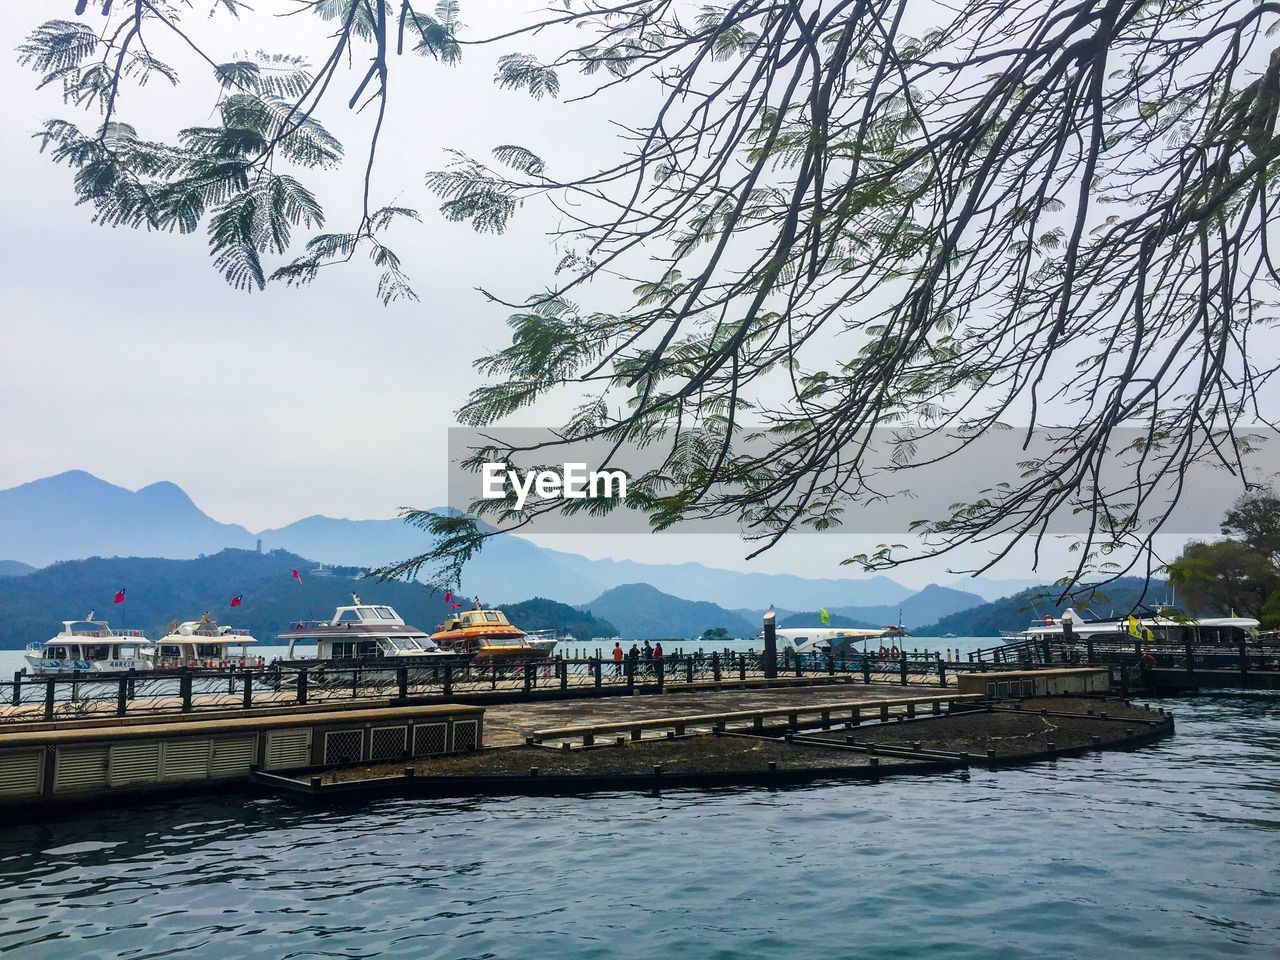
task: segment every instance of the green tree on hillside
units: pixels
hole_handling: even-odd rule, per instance
[[[38,26],[17,53],[67,104],[38,134],[42,149],[74,172],[74,197],[107,225],[207,235],[214,266],[237,288],[309,283],[331,266],[368,257],[383,301],[413,298],[411,280],[388,241],[419,217],[392,197],[424,181],[445,219],[500,233],[525,204],[550,204],[558,263],[546,286],[526,295],[493,292],[512,308],[510,344],[478,362],[485,380],[460,411],[461,422],[482,427],[566,391],[580,402],[561,434],[652,446],[663,462],[631,484],[631,501],[659,530],[695,518],[732,516],[762,551],[795,529],[828,529],[879,495],[884,472],[938,467],[915,453],[921,432],[948,432],[956,449],[999,429],[1016,410],[1049,429],[1049,450],[946,517],[917,525],[921,548],[888,546],[851,560],[873,569],[1001,537],[1042,539],[1055,515],[1087,518],[1075,578],[1101,558],[1121,573],[1160,527],[1140,516],[1188,466],[1204,459],[1236,470],[1259,391],[1279,366],[1269,337],[1252,335],[1276,321],[1277,277],[1266,242],[1280,209],[1280,52],[1270,40],[1280,10],[1255,0],[967,0],[924,8],[907,0],[747,0],[695,8],[669,0],[566,0],[491,37],[465,37],[455,0],[421,12],[411,0],[311,0],[300,5],[293,49],[232,57],[229,50],[257,48],[249,7],[237,1],[62,0],[69,17]],[[390,175],[381,152],[392,91],[422,94],[468,46],[494,58],[496,86],[540,100],[547,144],[571,115],[547,101],[592,99],[629,85],[650,93],[620,100],[614,157],[555,170],[539,145],[495,141],[490,156],[429,160],[404,183]],[[437,547],[387,573],[441,564],[451,573],[489,534],[470,521],[414,512],[409,518],[437,534]],[[143,84],[187,84],[179,58],[198,74],[178,136],[160,140],[135,109]],[[348,154],[320,120],[337,109],[366,110],[367,126],[347,183],[315,174],[341,166]],[[345,185],[361,202],[352,223],[329,226],[319,183]],[[598,501],[554,501],[507,518],[525,524],[540,510],[606,510]],[[871,431],[911,427],[876,457]],[[207,13],[245,26],[209,30]]]

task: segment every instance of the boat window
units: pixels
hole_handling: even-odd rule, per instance
[[[525,646],[523,640],[516,638],[488,638],[483,641],[486,646],[496,648],[521,648]]]
[[[393,651],[397,651],[404,648],[403,642],[399,642],[395,639],[390,637],[385,637],[383,638],[379,638],[379,642],[386,650]]]
[[[221,657],[223,650],[220,644],[196,644],[196,656],[202,658],[217,658]]]
[[[91,621],[70,622],[68,632],[75,634],[79,634],[96,635],[104,632],[104,628],[101,624]]]
[[[110,658],[110,647],[106,645],[90,645],[87,649],[85,659],[92,660],[105,660]]]
[[[472,626],[474,622],[474,618],[472,614],[466,614],[461,618],[461,622],[462,626],[467,627]]]
[[[373,609],[374,608],[365,607],[358,608],[359,617],[363,620],[375,620],[380,619]]]
[[[357,621],[359,618],[357,612],[353,609],[345,609],[336,617],[335,622],[348,622]]]
[[[48,659],[68,659],[67,647],[62,646],[51,646],[46,648],[44,656]]]
[[[167,659],[181,659],[182,655],[181,648],[177,645],[170,644],[160,645],[159,651],[162,658]]]
[[[395,620],[396,618],[394,611],[387,607],[376,607],[375,609],[379,617],[386,620]]]
[[[490,611],[485,611],[485,617],[487,621],[494,622],[500,622],[500,617],[496,612]]]

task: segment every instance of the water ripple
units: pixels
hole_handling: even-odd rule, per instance
[[[541,799],[389,800],[320,808],[260,798],[155,804],[132,810],[98,811],[50,824],[10,826],[0,836],[0,954],[28,960],[194,958],[400,958],[617,957],[778,958],[864,955],[925,958],[1032,957],[1275,956],[1280,949],[1280,696],[1233,693],[1165,703],[1177,713],[1178,736],[1139,752],[1098,754],[1017,770],[860,784],[818,784],[796,789],[693,791]]]

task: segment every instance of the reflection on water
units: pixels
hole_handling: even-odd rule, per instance
[[[1135,753],[1111,753],[999,773],[764,791],[672,791],[662,795],[602,794],[584,798],[406,801],[314,807],[247,795],[88,813],[44,825],[13,825],[0,830],[0,952],[23,958],[548,957],[817,957],[1276,956],[1280,938],[1280,696],[1221,694],[1166,702],[1177,716],[1177,736]]]

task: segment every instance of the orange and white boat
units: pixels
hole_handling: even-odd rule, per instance
[[[525,632],[511,624],[501,610],[485,609],[478,600],[474,608],[449,618],[430,638],[448,653],[469,654],[480,660],[547,658],[550,653],[550,649],[539,649],[531,645]]]

